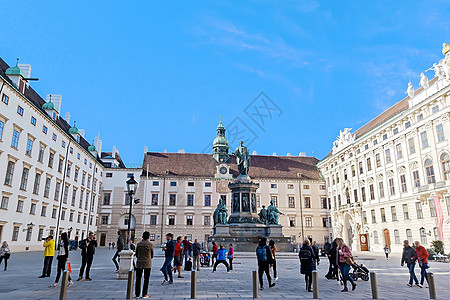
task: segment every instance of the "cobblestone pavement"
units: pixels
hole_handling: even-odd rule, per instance
[[[41,273],[43,261],[41,252],[30,252],[26,253],[12,253],[7,272],[0,271],[0,299],[58,299],[59,288],[50,288],[56,275],[56,264],[54,259],[51,278],[38,279]],[[255,256],[251,253],[236,253],[233,272],[227,273],[224,266],[220,265],[216,273],[211,273],[211,268],[202,268],[198,274],[198,299],[252,299],[251,271],[255,268]],[[429,288],[410,288],[406,286],[409,276],[406,267],[400,268],[400,255],[392,255],[389,261],[380,254],[364,253],[356,253],[358,262],[364,263],[370,270],[376,271],[380,299],[429,299]],[[115,250],[103,249],[98,249],[91,272],[92,281],[75,282],[68,290],[67,299],[125,299],[127,281],[123,280],[116,280],[113,264],[111,260]],[[279,278],[274,288],[269,289],[265,281],[266,290],[260,291],[260,298],[280,299],[287,298],[293,299],[312,298],[312,294],[305,291],[304,279],[299,273],[299,263],[296,255],[292,253],[280,253],[278,257]],[[152,299],[181,299],[190,297],[190,272],[183,272],[185,278],[181,279],[174,277],[174,285],[160,286],[163,278],[159,270],[164,258],[159,254],[153,261],[153,266],[149,291]],[[321,299],[364,299],[371,298],[370,282],[357,281],[358,285],[355,292],[341,293],[341,286],[334,281],[327,281],[324,276],[328,268],[328,260],[323,260],[319,267],[319,293]],[[450,281],[449,270],[450,264],[431,262],[430,270],[434,272],[436,282],[438,299],[449,299],[449,292]],[[76,280],[80,263],[80,251],[71,251],[70,258],[73,269],[72,278]],[[415,269],[418,276],[420,269]]]

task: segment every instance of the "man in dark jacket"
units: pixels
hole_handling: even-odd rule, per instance
[[[266,273],[266,276],[269,283],[269,287],[271,288],[275,286],[275,283],[272,283],[272,279],[270,275],[270,263],[273,259],[271,251],[268,245],[267,244],[267,239],[264,237],[262,237],[259,242],[259,244],[256,250],[257,259],[258,263],[258,272],[260,285],[260,289],[262,290],[264,289],[263,284],[263,274]]]
[[[328,279],[336,279],[339,281],[338,273],[337,258],[337,246],[336,241],[333,241],[330,247],[329,247],[327,255],[329,260],[329,270],[327,274],[324,276]]]
[[[95,253],[95,249],[97,246],[97,242],[94,233],[90,232],[87,238],[81,241],[79,245],[81,249],[82,263],[79,274],[79,277],[77,281],[79,281],[83,280],[83,275],[86,267],[86,275],[85,280],[89,281],[93,279],[90,278],[90,269],[93,261],[93,257]]]
[[[153,244],[149,241],[150,233],[145,231],[142,236],[143,240],[137,244],[136,251],[136,258],[137,258],[135,270],[136,270],[136,279],[135,292],[136,298],[139,298],[141,289],[141,281],[142,275],[144,272],[144,282],[143,286],[142,293],[143,298],[149,298],[148,293],[149,279],[152,265],[152,261],[154,254],[154,248]]]
[[[404,246],[401,263],[401,265],[403,268],[405,261],[409,270],[410,276],[410,277],[409,283],[407,285],[411,288],[414,280],[415,285],[418,285],[419,283],[414,271],[415,265],[417,259],[417,255],[415,249],[409,245],[409,242],[410,241],[406,240],[403,242]]]
[[[117,243],[116,247],[117,246],[115,254],[112,259],[116,267],[116,274],[119,270],[119,265],[117,261],[117,259],[119,256],[120,251],[122,251],[124,247],[124,241],[120,231],[117,232],[118,236]]]
[[[187,236],[185,236],[182,242],[183,246],[183,250],[184,258],[185,263],[186,263],[191,253],[191,243],[187,238]]]
[[[167,283],[172,284],[173,282],[173,277],[171,268],[171,264],[174,257],[175,246],[175,242],[173,239],[173,234],[169,233],[166,236],[166,240],[167,240],[166,244],[163,250],[165,253],[165,260],[160,270],[164,275],[164,280],[161,285],[163,285]],[[168,275],[170,279],[169,281],[168,279]]]
[[[200,257],[201,245],[199,244],[197,239],[196,238],[194,242],[192,245],[193,263],[193,269],[196,269],[198,272],[200,269]]]

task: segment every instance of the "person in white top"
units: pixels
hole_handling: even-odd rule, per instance
[[[387,260],[389,260],[390,249],[388,245],[385,245],[384,250],[385,255]]]

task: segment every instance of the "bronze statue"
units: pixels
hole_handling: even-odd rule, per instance
[[[242,175],[248,175],[249,169],[250,155],[248,149],[243,145],[243,141],[241,141],[239,146],[237,148],[233,153],[234,154],[236,158],[236,162],[238,166],[239,174]]]
[[[220,199],[213,216],[214,218],[214,225],[221,224],[226,224],[227,222],[228,211],[226,207],[226,205],[224,205],[222,199]]]
[[[259,216],[260,220],[262,223],[267,225],[267,215],[268,213],[266,208],[265,210],[265,205],[263,205],[261,211],[260,209]]]
[[[278,214],[283,215],[274,204],[274,202],[272,199],[270,202],[271,205],[269,206],[267,210],[268,220],[268,224],[271,225],[277,225],[278,223]]]

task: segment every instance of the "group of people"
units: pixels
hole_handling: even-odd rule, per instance
[[[401,264],[402,268],[406,262],[410,275],[409,281],[407,285],[412,288],[414,282],[416,287],[422,288],[425,280],[428,282],[426,271],[429,267],[428,260],[429,254],[425,247],[421,246],[419,241],[415,241],[413,247],[410,246],[408,239],[403,242],[404,247],[402,257]],[[421,277],[420,284],[415,274],[415,269],[416,263],[418,263],[421,271]]]
[[[234,249],[232,244],[229,244],[229,246],[228,250],[225,248],[223,244],[220,245],[220,249],[214,241],[213,240],[212,245],[213,254],[212,257],[211,262],[213,266],[213,271],[214,273],[217,269],[218,264],[223,264],[227,267],[227,272],[229,272],[233,269]],[[227,261],[228,258],[228,263]]]

